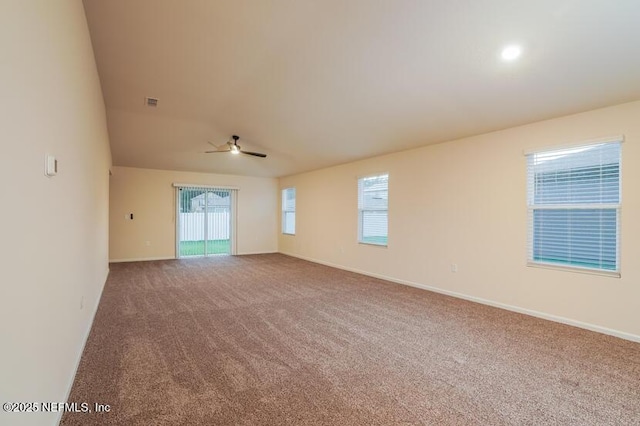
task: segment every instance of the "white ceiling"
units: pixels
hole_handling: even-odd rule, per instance
[[[261,176],[282,176],[345,162],[633,100],[640,99],[640,0],[181,0],[84,0],[107,110],[114,165]],[[244,149],[268,153],[267,159],[225,154],[204,154],[209,141],[221,146],[233,133],[241,136],[240,144]],[[510,42],[523,45],[522,59],[507,64],[499,59],[501,48]],[[156,110],[144,106],[145,95],[160,98]]]

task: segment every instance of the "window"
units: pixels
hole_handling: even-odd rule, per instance
[[[294,235],[295,233],[295,220],[296,198],[296,188],[287,188],[282,190],[282,233]]]
[[[528,189],[529,235],[528,260],[530,264],[546,264],[614,273],[619,276],[620,161],[621,141],[586,145],[565,149],[532,153],[527,156],[528,170]]]
[[[358,212],[359,216],[358,225],[358,241],[362,243],[387,246],[388,232],[388,174],[381,174],[383,175],[369,176],[358,179]]]

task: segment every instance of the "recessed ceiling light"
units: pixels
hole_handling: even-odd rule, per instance
[[[522,52],[522,48],[518,45],[510,45],[505,47],[502,51],[501,56],[503,60],[508,61],[512,61],[516,60],[520,56]]]

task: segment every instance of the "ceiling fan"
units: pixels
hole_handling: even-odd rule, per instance
[[[240,137],[236,135],[232,135],[232,140],[227,141],[224,145],[217,147],[217,150],[209,151],[205,151],[205,153],[219,153],[230,152],[233,154],[242,154],[254,156],[262,158],[266,158],[267,156],[266,154],[255,152],[245,151],[241,149],[240,145],[237,143]]]

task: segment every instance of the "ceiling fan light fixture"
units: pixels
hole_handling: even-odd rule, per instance
[[[227,141],[226,146],[220,146],[217,150],[213,151],[205,151],[205,153],[226,153],[228,152],[235,155],[242,154],[262,158],[266,158],[267,154],[256,152],[244,151],[236,142],[241,138],[235,134],[231,138],[232,140]],[[209,143],[215,147],[214,143],[209,142]]]
[[[508,62],[512,62],[516,60],[521,56],[522,52],[522,47],[516,44],[512,44],[507,46],[503,48],[501,54],[502,60]]]

